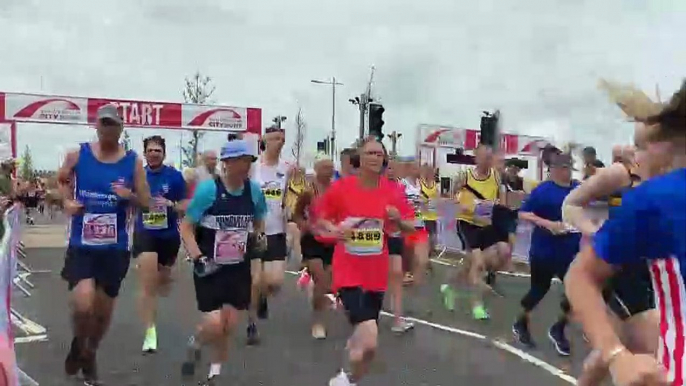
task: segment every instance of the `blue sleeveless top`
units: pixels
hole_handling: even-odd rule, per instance
[[[212,205],[205,211],[196,228],[196,239],[200,250],[204,256],[215,260],[218,264],[244,268],[250,266],[246,254],[249,249],[248,245],[249,233],[253,232],[253,225],[255,217],[255,204],[252,197],[250,180],[246,180],[242,194],[238,197],[228,193],[220,178],[215,179],[216,192],[215,199]]]
[[[115,163],[103,163],[95,158],[89,143],[81,143],[78,161],[74,169],[75,179],[75,200],[81,203],[84,207],[83,213],[72,217],[70,227],[69,246],[93,249],[107,249],[128,250],[129,240],[127,214],[130,202],[119,197],[112,190],[112,183],[120,183],[129,189],[133,189],[134,175],[137,156],[135,152],[129,150],[124,157]]]
[[[147,232],[155,237],[164,238],[175,238],[179,237],[179,233],[177,225],[178,216],[176,212],[173,208],[165,206],[161,207],[152,202],[149,209],[145,211],[139,211],[136,217],[135,232]],[[170,166],[163,165],[159,170],[151,170],[147,165],[145,169],[148,183],[153,200],[157,197],[162,197],[174,202],[180,201],[186,198],[186,184],[181,172]]]

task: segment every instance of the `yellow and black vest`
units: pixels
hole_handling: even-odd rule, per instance
[[[436,205],[436,201],[438,197],[438,185],[434,181],[431,187],[424,180],[420,180],[420,187],[422,198],[427,202],[426,209],[422,212],[422,216],[425,221],[437,221]]]
[[[476,206],[476,200],[479,199],[467,186],[481,195],[482,199],[490,201],[494,201],[499,198],[500,186],[500,182],[497,173],[494,169],[490,170],[488,176],[484,179],[477,179],[474,175],[473,169],[467,170],[465,185],[457,194],[457,199],[463,211],[457,215],[458,219],[478,226],[485,226],[490,224],[483,223],[474,219],[473,213]]]
[[[610,209],[610,216],[612,216],[613,212],[617,208],[621,206],[623,194],[627,191],[637,186],[641,183],[641,178],[636,172],[636,166],[625,166],[631,180],[631,184],[627,186],[616,191],[608,196],[608,205]]]

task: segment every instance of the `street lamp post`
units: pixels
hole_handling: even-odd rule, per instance
[[[336,144],[335,116],[336,110],[336,86],[338,85],[340,86],[344,84],[337,82],[335,77],[332,77],[332,79],[328,81],[316,80],[311,80],[311,83],[319,84],[332,85],[332,105],[331,128],[331,156],[335,157],[337,153]]]

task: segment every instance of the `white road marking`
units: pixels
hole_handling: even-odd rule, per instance
[[[37,342],[41,342],[48,341],[48,336],[47,334],[43,334],[41,335],[35,335],[23,337],[17,337],[14,339],[14,343],[17,344],[21,344]]]
[[[498,271],[497,273],[500,275],[513,277],[524,278],[530,278],[530,274],[524,273],[504,271]],[[457,267],[457,265],[453,263],[433,258],[429,260],[433,263],[440,265],[453,267]],[[562,281],[557,278],[553,278],[553,282],[558,284]]]
[[[435,323],[428,321],[411,317],[406,317],[407,320],[415,323],[443,331],[473,338],[479,340],[490,342],[493,346],[501,350],[508,352],[533,365],[540,368],[549,373],[573,385],[577,385],[577,380],[572,376],[566,373],[562,370],[513,346],[496,339],[493,339],[481,334]],[[383,311],[382,310],[381,315],[387,317],[393,317],[393,314]],[[300,272],[290,271],[287,270],[286,273],[297,276]],[[433,261],[439,264],[446,265],[452,265],[444,262]]]
[[[36,323],[25,317],[17,312],[12,312],[11,316],[11,320],[13,324],[23,331],[28,335],[39,335],[44,334],[48,331],[46,328]]]

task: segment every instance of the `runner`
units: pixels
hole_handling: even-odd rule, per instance
[[[82,370],[86,386],[98,384],[96,353],[99,345],[110,324],[115,299],[128,269],[130,256],[126,214],[131,204],[146,208],[151,199],[142,163],[134,151],[127,151],[118,143],[123,130],[123,121],[114,105],[106,105],[98,109],[96,125],[98,140],[92,143],[82,143],[79,150],[68,153],[58,173],[58,178],[64,199],[64,210],[71,216],[68,246],[62,276],[69,284],[74,334],[69,352],[65,361],[65,372],[71,376]]]
[[[387,225],[391,224],[403,231],[410,232],[414,230],[413,211],[396,186],[381,176],[387,154],[382,144],[372,139],[367,139],[359,147],[360,163],[357,176],[351,176],[337,181],[321,198],[319,205],[320,223],[331,233],[338,236],[339,240],[335,245],[333,264],[333,290],[337,292],[354,330],[347,343],[348,357],[352,372],[348,374],[342,371],[328,382],[330,386],[347,386],[356,384],[366,373],[376,351],[378,343],[378,319],[388,282],[389,264],[387,238],[383,233],[388,233]]]
[[[316,223],[316,208],[318,199],[330,186],[334,172],[333,161],[327,156],[319,156],[314,165],[315,179],[303,192],[299,197],[295,208],[293,220],[297,223],[302,234],[300,241],[303,257],[303,261],[314,283],[314,289],[312,299],[313,314],[312,335],[314,339],[326,339],[325,311],[330,305],[330,301],[326,296],[331,288],[331,266],[335,239],[327,238],[320,233]]]
[[[483,303],[484,292],[494,290],[482,280],[487,270],[496,270],[505,264],[509,255],[509,246],[506,238],[502,238],[492,225],[494,209],[497,200],[501,197],[500,182],[500,176],[494,168],[493,160],[494,156],[492,148],[484,144],[480,144],[475,151],[475,168],[471,169],[464,173],[459,174],[454,184],[457,194],[456,199],[460,208],[458,216],[458,230],[466,243],[468,254],[466,262],[460,269],[465,270],[468,275],[468,282],[473,291],[472,306],[472,316],[478,320],[485,320],[491,318]],[[456,291],[448,284],[444,284],[440,287],[444,298],[444,305],[450,311],[454,310]]]
[[[541,183],[533,190],[520,210],[519,218],[524,221],[529,221],[535,226],[531,238],[529,254],[530,274],[530,289],[520,302],[523,310],[512,327],[516,339],[522,344],[528,347],[535,347],[529,328],[530,314],[548,292],[554,276],[562,280],[579,249],[581,234],[562,222],[562,205],[565,198],[579,184],[572,180],[573,160],[569,154],[554,154],[548,161],[550,176],[548,180]],[[553,343],[558,353],[563,356],[569,356],[571,348],[565,332],[570,310],[569,303],[564,296],[560,304],[562,312],[558,320],[548,331],[548,337]]]
[[[355,149],[351,148],[346,148],[341,151],[340,158],[340,171],[336,171],[335,176],[336,180],[352,174],[353,174],[355,169],[353,166],[352,159],[355,155]]]
[[[186,185],[181,173],[172,167],[163,164],[166,153],[166,144],[164,138],[156,135],[143,140],[144,153],[147,165],[145,169],[148,183],[153,197],[149,211],[137,213],[133,241],[132,256],[138,258],[138,269],[140,284],[138,302],[141,319],[145,328],[145,335],[142,351],[146,353],[154,353],[157,349],[157,336],[155,321],[157,308],[156,296],[168,296],[171,280],[171,270],[175,263],[180,247],[180,241],[177,223],[178,214],[182,214],[187,203],[186,196]]]
[[[647,97],[639,99],[640,92],[632,92],[630,98],[610,94],[621,108],[638,122],[636,136],[638,140],[645,133],[648,138],[643,154],[651,165],[662,166],[662,162],[651,162],[671,158],[671,171],[643,182],[640,186],[623,194],[621,204],[595,235],[592,245],[585,246],[570,270],[566,284],[566,291],[577,316],[604,365],[608,367],[615,385],[661,385],[684,386],[684,344],[683,321],[686,316],[684,305],[684,274],[682,265],[686,259],[686,217],[681,209],[686,207],[686,108],[686,81],[666,107],[646,101]],[[602,300],[604,283],[613,275],[615,267],[648,263],[660,319],[660,337],[657,356],[633,352],[622,343],[607,314]]]
[[[640,162],[641,168],[633,161],[633,149],[614,148],[613,153],[613,164],[606,168],[599,170],[566,198],[563,209],[563,216],[566,222],[581,230],[585,237],[592,238],[602,222],[598,220],[599,215],[589,216],[584,209],[595,201],[609,197],[609,217],[616,216],[623,195],[659,170],[651,170],[651,160],[644,156],[645,142],[645,130],[636,130],[636,144],[638,149],[636,161]],[[623,341],[632,352],[639,353],[655,354],[659,337],[659,313],[654,307],[654,299],[649,271],[646,264],[623,266],[612,279],[606,289],[606,300],[615,317],[615,325],[619,326],[623,336]],[[607,374],[607,367],[603,364],[599,352],[593,352],[586,360],[582,376],[578,379],[580,386],[598,385]]]
[[[307,183],[305,170],[299,167],[295,167],[289,179],[284,199],[284,207],[287,220],[287,248],[289,260],[292,257],[300,261],[302,256],[300,241],[301,237],[300,230],[297,224],[293,221],[292,217],[298,198],[306,188]]]
[[[435,171],[428,163],[421,166],[420,181],[419,179],[422,197],[427,205],[422,213],[422,217],[424,221],[425,227],[429,235],[429,252],[431,253],[435,252],[436,246],[437,220],[436,201],[439,197],[439,188],[436,181]]]
[[[240,311],[248,310],[251,298],[251,269],[259,260],[249,261],[248,256],[265,249],[264,221],[267,211],[267,205],[259,185],[248,178],[250,166],[256,159],[245,140],[232,140],[221,149],[222,175],[216,179],[201,182],[188,206],[185,217],[180,226],[181,237],[194,263],[194,283],[198,310],[204,314],[196,332],[189,341],[187,361],[182,365],[182,375],[189,377],[195,374],[195,366],[200,359],[201,347],[207,345],[212,348],[211,361],[207,381],[201,385],[214,386],[221,371],[221,364],[227,360],[230,338],[238,323]]]
[[[247,331],[248,344],[259,344],[259,336],[255,318],[266,319],[268,316],[267,298],[279,291],[284,279],[285,261],[288,252],[286,230],[286,222],[284,210],[284,194],[288,184],[289,164],[279,158],[285,142],[285,135],[283,129],[272,127],[265,130],[261,146],[264,153],[250,170],[252,180],[259,184],[267,201],[268,213],[265,222],[265,230],[268,240],[266,252],[261,256],[262,264],[252,271],[253,279],[252,283],[253,287],[251,306]]]

